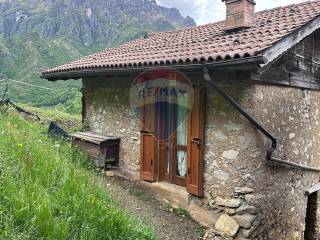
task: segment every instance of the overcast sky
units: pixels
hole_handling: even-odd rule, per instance
[[[224,20],[225,16],[225,4],[220,0],[156,0],[160,5],[168,7],[175,7],[179,9],[183,16],[190,16],[194,18],[199,25],[202,24],[213,22],[220,20]],[[302,2],[307,0],[256,0],[257,6],[256,5],[257,11],[291,4]]]

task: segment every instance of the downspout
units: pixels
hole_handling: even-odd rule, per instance
[[[263,134],[268,138],[271,140],[271,145],[267,150],[266,156],[267,160],[268,161],[275,164],[278,164],[302,170],[309,171],[320,172],[320,168],[311,167],[306,165],[294,163],[289,161],[280,159],[273,156],[273,154],[277,147],[277,139],[250,115],[246,110],[242,108],[240,104],[238,103],[229,95],[211,78],[209,70],[206,68],[204,68],[204,79],[226,100],[234,107],[252,124]]]

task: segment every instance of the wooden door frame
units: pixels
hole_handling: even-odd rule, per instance
[[[177,149],[176,142],[176,132],[173,134],[175,137],[171,137],[175,141],[170,141],[171,146],[169,147],[172,161],[170,161],[170,165],[169,174],[164,174],[165,154],[165,141],[159,141],[155,136],[156,135],[154,132],[155,145],[155,154],[154,158],[155,164],[155,181],[166,181],[170,183],[178,185],[187,187],[188,191],[188,181],[190,169],[189,170],[190,158],[189,153],[191,146],[191,141],[194,136],[189,135],[191,131],[190,119],[188,122],[187,127],[188,137],[187,144],[186,148],[188,153],[187,154],[188,168],[186,177],[182,177],[176,176]],[[192,193],[199,196],[203,196],[204,160],[204,149],[201,150],[199,173],[200,177],[198,189],[199,190],[195,190],[194,187],[189,185],[191,192],[198,192],[196,193]],[[203,149],[205,145],[205,139],[204,128],[200,137],[203,139],[202,144]],[[201,110],[199,111],[205,111],[206,102],[203,102],[203,106],[200,106]],[[158,121],[158,117],[157,114],[154,114],[154,121],[155,125]],[[205,114],[203,117],[204,119],[200,119],[199,121],[203,121],[204,126],[205,125]],[[194,87],[200,92],[201,87]],[[156,104],[154,104],[154,111],[156,111]],[[141,147],[141,151],[143,151],[143,146],[139,146]],[[143,120],[146,116],[141,116]],[[142,152],[141,153],[140,158],[142,158]],[[140,113],[144,115],[144,112]],[[190,114],[188,118],[190,118]],[[140,143],[143,144],[143,142]]]

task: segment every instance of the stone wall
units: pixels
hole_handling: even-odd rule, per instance
[[[102,134],[114,136],[121,138],[120,151],[120,168],[127,176],[135,179],[139,179],[140,143],[140,125],[139,116],[135,113],[131,111],[129,101],[129,84],[125,84],[118,86],[95,87],[94,79],[84,82],[84,91],[86,96],[87,106],[86,113],[87,111],[87,119],[90,129]]]
[[[266,164],[266,150],[270,143],[264,136],[259,133],[238,113],[221,98],[215,94],[213,89],[208,88],[208,96],[205,164],[206,162],[205,179],[205,187],[207,194],[207,207],[218,214],[222,214],[216,225],[216,230],[221,233],[226,231],[225,235],[234,236],[238,239],[245,237],[256,239],[303,239],[307,202],[305,191],[319,181],[317,174]],[[243,82],[224,84],[224,89],[231,95],[275,136],[279,142],[278,150],[275,155],[287,160],[312,166],[319,167],[320,153],[319,148],[320,134],[319,115],[320,93],[315,91],[299,90],[301,89],[266,85],[251,85]]]
[[[262,135],[230,105],[211,88],[207,86],[206,136],[205,161],[205,188],[206,198],[200,199],[190,196],[190,200],[206,209],[216,216],[218,220],[213,231],[208,234],[208,240],[214,236],[223,235],[238,239],[303,239],[307,202],[305,191],[320,180],[317,174],[268,164],[266,160],[266,150],[271,143]],[[319,166],[320,153],[319,149],[320,135],[319,115],[320,93],[316,91],[310,91],[294,88],[266,85],[256,85],[251,82],[238,80],[223,84],[224,89],[246,109],[279,140],[279,146],[275,156],[295,162],[313,166]],[[120,165],[121,170],[135,178],[139,178],[139,120],[138,115],[132,112],[129,105],[129,85],[118,87],[102,86],[93,88],[87,87],[95,84],[84,81],[85,92],[87,99],[87,118],[92,129],[101,133],[114,135],[121,138]]]

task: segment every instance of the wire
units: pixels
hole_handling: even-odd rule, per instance
[[[15,80],[10,80],[10,82],[13,82],[22,84],[30,86],[36,87],[47,90],[53,91],[55,89],[44,87],[37,85],[27,83]]]

